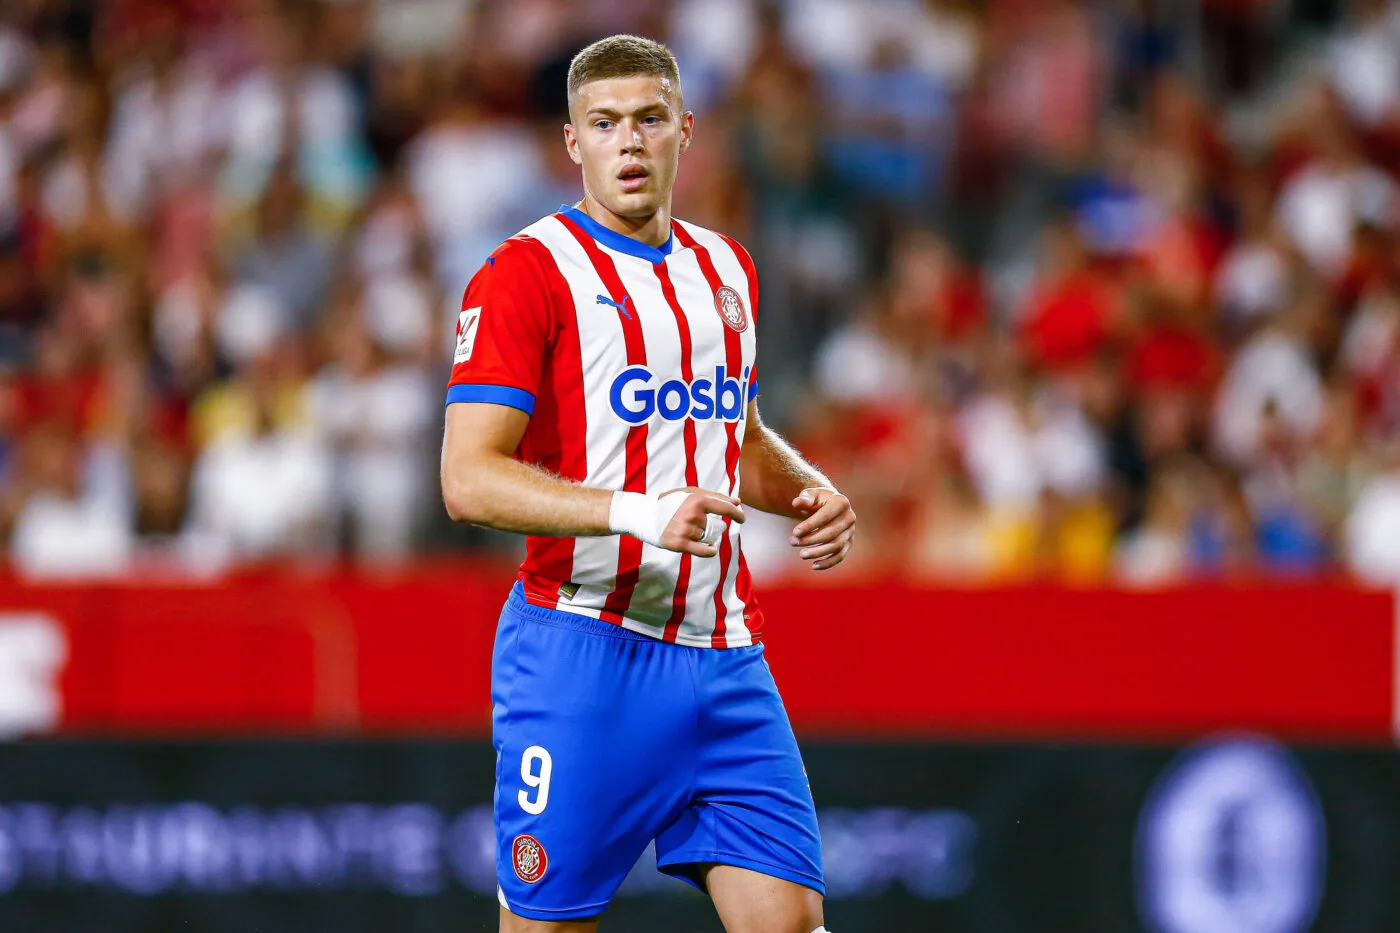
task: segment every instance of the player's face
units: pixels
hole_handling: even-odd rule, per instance
[[[572,160],[582,166],[585,191],[608,211],[620,217],[643,221],[669,205],[680,155],[690,144],[694,116],[680,110],[679,95],[666,79],[651,75],[599,80],[582,85],[571,104],[572,123],[565,127],[566,141]]]

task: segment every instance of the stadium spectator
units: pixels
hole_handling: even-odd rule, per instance
[[[323,308],[332,273],[332,256],[328,245],[312,233],[304,214],[301,193],[288,169],[284,166],[273,173],[258,207],[255,231],[247,243],[235,248],[232,263],[237,281],[265,288],[273,296],[287,318],[281,325],[283,329],[299,332],[307,330]]]
[[[114,576],[128,569],[134,546],[133,530],[129,519],[122,465],[112,449],[94,446],[85,453],[74,427],[55,419],[34,427],[26,436],[18,471],[10,479],[23,498],[13,519],[10,546],[15,567],[30,577],[67,578]]]
[[[270,373],[252,376],[236,400],[247,423],[231,426],[205,445],[193,469],[184,543],[192,560],[202,564],[226,561],[266,561],[303,554],[318,558],[329,551],[333,529],[331,507],[332,462],[325,447],[309,434],[279,420],[279,386]]]
[[[1327,57],[1329,77],[1352,117],[1365,127],[1372,127],[1395,118],[1397,97],[1400,93],[1400,12],[1386,0],[1356,0],[1352,4],[1352,20],[1335,41]]]
[[[439,406],[432,371],[423,365],[425,348],[433,335],[434,296],[425,282],[404,276],[384,276],[373,281],[360,295],[339,304],[326,324],[327,361],[309,387],[310,418],[319,437],[333,453],[335,510],[348,521],[349,540],[356,554],[381,561],[405,559],[411,552],[415,533],[432,494],[431,473],[422,468],[429,459]]]
[[[1346,564],[1362,580],[1380,586],[1400,586],[1400,472],[1393,467],[1378,475],[1363,488],[1345,527]]]

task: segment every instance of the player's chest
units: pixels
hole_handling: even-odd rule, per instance
[[[587,268],[570,277],[575,325],[585,373],[603,375],[639,366],[660,374],[699,377],[721,366],[736,372],[753,362],[755,347],[747,280],[732,281],[712,265],[707,269],[691,251],[683,251],[658,264],[623,256],[602,274]]]

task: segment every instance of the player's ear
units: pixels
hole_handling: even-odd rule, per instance
[[[680,151],[685,152],[689,147],[693,139],[694,127],[694,116],[692,112],[687,111],[682,114],[681,123],[681,134]]]
[[[572,124],[564,124],[564,133],[566,145],[566,149],[572,161],[578,165],[582,165],[582,160],[578,150],[578,139]]]

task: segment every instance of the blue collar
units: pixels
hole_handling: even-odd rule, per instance
[[[672,251],[674,244],[674,235],[668,236],[667,240],[659,247],[655,247],[604,226],[577,207],[561,206],[559,212],[578,224],[596,240],[603,245],[613,250],[643,259],[654,264],[662,263]]]

